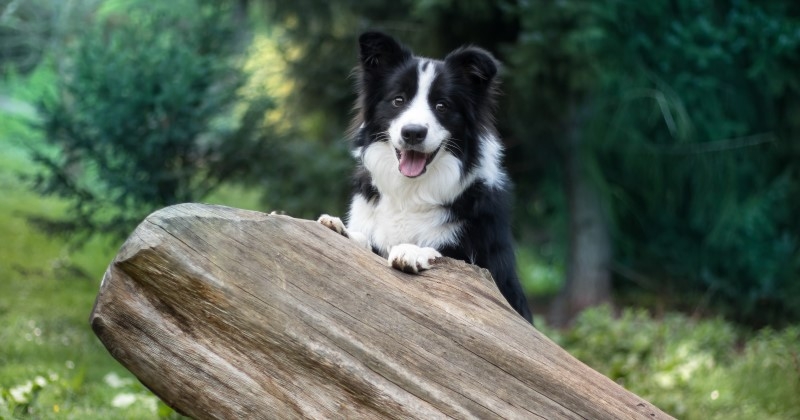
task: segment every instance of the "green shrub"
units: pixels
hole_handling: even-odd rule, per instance
[[[616,317],[608,306],[588,310],[580,315],[571,329],[561,332],[548,332],[552,337],[575,357],[671,414],[684,419],[707,419],[798,418],[800,414],[800,345],[800,328],[794,327],[780,331],[764,330],[747,339],[745,334],[721,319],[695,320],[679,314],[669,314],[658,320],[654,319],[644,310],[625,309]],[[737,349],[741,340],[747,340],[742,351]]]
[[[776,418],[800,418],[800,347],[800,327],[795,326],[779,331],[764,329],[746,344],[743,354],[730,368],[730,377],[739,379],[731,383],[732,394],[736,397],[733,403],[752,413],[754,419],[762,414],[768,414]]]
[[[263,137],[259,134],[265,110],[273,105],[267,98],[257,96],[248,103],[240,103],[239,90],[247,76],[240,69],[237,32],[230,4],[206,0],[182,0],[175,2],[156,3],[135,1],[110,3],[114,8],[101,11],[96,22],[80,34],[76,43],[68,49],[68,60],[61,64],[57,94],[42,103],[43,126],[50,148],[37,148],[35,158],[46,170],[36,179],[39,192],[66,197],[72,204],[69,218],[46,226],[68,232],[108,232],[124,235],[149,212],[169,204],[199,200],[223,182],[248,170],[263,150]]]

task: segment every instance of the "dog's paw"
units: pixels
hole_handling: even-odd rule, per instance
[[[389,253],[388,262],[394,268],[409,273],[418,273],[423,270],[431,268],[432,262],[437,258],[442,256],[437,250],[428,247],[424,248],[411,244],[401,244],[393,247]]]
[[[324,226],[336,232],[345,237],[349,237],[347,230],[344,224],[340,218],[331,216],[326,214],[324,214],[319,217],[317,221]]]

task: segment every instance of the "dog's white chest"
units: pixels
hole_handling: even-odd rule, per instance
[[[449,220],[449,213],[446,208],[439,206],[416,206],[382,197],[377,204],[368,203],[363,197],[356,195],[351,204],[348,226],[348,230],[360,232],[366,236],[372,246],[380,250],[381,254],[387,254],[392,246],[400,244],[413,244],[423,247],[430,247],[438,249],[446,245],[455,243],[460,229],[460,224]]]

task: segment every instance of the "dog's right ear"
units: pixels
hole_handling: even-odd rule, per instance
[[[378,72],[382,72],[395,66],[412,57],[411,51],[399,43],[392,37],[384,33],[372,31],[363,33],[359,38],[360,54],[360,61],[363,71],[367,74]]]

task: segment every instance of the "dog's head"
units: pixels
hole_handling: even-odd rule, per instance
[[[487,51],[474,47],[466,47],[455,50],[442,60],[435,60],[414,56],[410,50],[388,35],[377,32],[366,32],[359,37],[360,55],[360,136],[356,146],[361,150],[377,142],[385,142],[392,147],[398,172],[408,178],[420,177],[445,154],[450,154],[460,162],[462,173],[477,165],[480,151],[479,138],[493,132],[492,115],[499,63]]]

